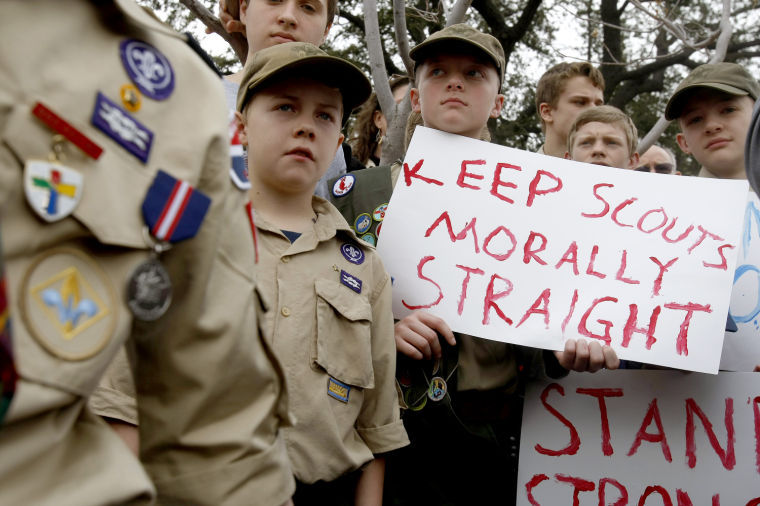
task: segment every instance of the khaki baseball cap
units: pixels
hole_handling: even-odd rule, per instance
[[[344,110],[342,119],[344,123],[354,108],[362,104],[371,94],[371,84],[362,71],[348,61],[329,55],[313,44],[302,42],[287,42],[257,51],[247,62],[243,70],[243,75],[237,98],[237,110],[241,112],[251,96],[264,87],[287,78],[311,78],[328,86],[338,88],[341,92]]]
[[[666,119],[673,120],[680,117],[687,98],[695,88],[709,88],[737,96],[749,96],[756,101],[760,95],[760,85],[756,79],[752,77],[744,67],[734,63],[722,62],[714,64],[703,64],[693,70],[680,84],[666,105],[665,114]]]
[[[410,57],[415,61],[416,65],[423,63],[433,52],[439,51],[444,47],[455,45],[467,47],[485,55],[493,62],[497,69],[499,76],[500,84],[502,84],[506,65],[504,51],[500,42],[494,36],[479,31],[464,23],[452,25],[434,33],[410,51]]]

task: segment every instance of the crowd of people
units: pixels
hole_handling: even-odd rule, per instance
[[[595,340],[568,339],[559,353],[454,333],[444,319],[419,309],[395,322],[391,309],[392,282],[374,248],[401,165],[379,165],[387,124],[366,76],[355,65],[319,50],[336,16],[337,0],[222,0],[220,20],[249,47],[243,69],[222,84],[183,40],[129,0],[67,1],[65,18],[58,2],[9,0],[0,5],[0,15],[15,26],[2,32],[0,93],[3,277],[0,286],[2,393],[0,420],[0,504],[89,504],[158,502],[169,504],[284,504],[379,505],[512,503],[515,496],[523,392],[529,380],[621,367],[614,349]],[[407,139],[418,125],[475,139],[490,140],[487,123],[504,109],[505,54],[499,40],[463,23],[435,32],[411,50],[415,76],[395,76],[390,83],[396,101],[411,101]],[[537,83],[536,106],[546,140],[538,153],[621,169],[678,175],[674,154],[658,145],[639,155],[637,128],[625,113],[604,103],[604,78],[590,63],[561,63],[548,70]],[[697,66],[671,95],[664,115],[679,124],[678,145],[702,165],[702,177],[745,178],[745,146],[760,85],[740,64],[720,63]],[[80,51],[67,56],[49,49],[65,35]],[[352,111],[361,107],[348,141],[342,132]],[[29,29],[38,43],[10,51]]]

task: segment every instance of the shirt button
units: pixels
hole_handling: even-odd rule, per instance
[[[281,261],[284,263],[288,263],[290,259],[290,257],[286,256],[285,256],[281,258]]]
[[[282,316],[286,317],[290,316],[291,312],[289,308],[287,307],[283,307],[281,310],[281,312]]]

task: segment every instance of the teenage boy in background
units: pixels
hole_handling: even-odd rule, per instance
[[[612,106],[604,105],[588,109],[581,113],[573,124],[569,132],[565,158],[588,163],[624,169],[632,169],[636,167],[639,161],[639,156],[636,151],[637,141],[637,130],[630,117],[620,110]]]
[[[598,106],[604,103],[603,93],[605,87],[604,78],[599,70],[587,62],[575,62],[573,63],[560,63],[552,67],[543,74],[537,85],[535,103],[542,130],[545,134],[545,143],[539,148],[538,153],[559,157],[564,157],[569,129],[579,114],[590,107]]]

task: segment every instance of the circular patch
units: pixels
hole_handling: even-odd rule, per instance
[[[332,190],[333,195],[337,197],[341,197],[346,195],[353,189],[355,182],[355,176],[351,174],[346,174],[334,182]]]
[[[363,234],[360,238],[369,244],[373,246],[376,246],[376,239],[374,235],[370,233]]]
[[[22,320],[38,344],[53,355],[66,360],[85,360],[99,353],[112,338],[117,320],[117,299],[109,278],[94,260],[80,251],[72,248],[55,248],[37,257],[28,268],[23,278],[20,293],[20,311]]]
[[[133,84],[126,84],[121,86],[120,91],[120,95],[124,108],[131,112],[138,112],[141,107],[141,95],[138,89]]]
[[[126,71],[132,81],[144,95],[155,100],[164,100],[170,96],[174,88],[174,74],[171,65],[166,57],[158,50],[149,44],[138,40],[128,39],[121,42],[120,47],[121,60]]]
[[[340,248],[342,255],[350,262],[357,265],[362,264],[365,256],[363,250],[358,246],[352,243],[344,243]]]
[[[137,267],[129,278],[127,289],[127,304],[135,318],[144,321],[153,321],[161,317],[166,311],[171,303],[172,291],[171,280],[166,270],[158,260],[150,259]]]
[[[372,224],[372,219],[368,213],[363,213],[356,217],[354,223],[354,227],[355,231],[359,234],[363,234],[369,230]]]
[[[447,385],[444,379],[436,375],[431,381],[428,391],[427,395],[432,401],[437,402],[442,400],[445,396],[447,392]]]
[[[376,228],[375,230],[375,234],[378,238],[381,230],[382,224],[382,223],[379,223]]]
[[[378,222],[382,222],[384,219],[387,209],[388,204],[386,203],[379,205],[373,212],[373,219]]]

